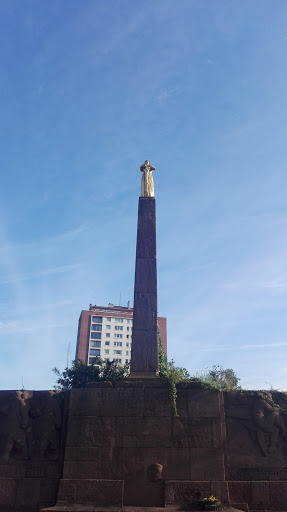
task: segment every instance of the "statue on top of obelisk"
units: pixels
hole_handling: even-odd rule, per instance
[[[152,173],[156,168],[157,167],[152,166],[148,160],[146,160],[140,167],[140,171],[143,173],[141,183],[141,197],[153,197],[155,196],[154,191],[154,185]]]

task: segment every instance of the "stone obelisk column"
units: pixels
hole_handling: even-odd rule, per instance
[[[156,212],[152,171],[156,169],[146,161],[140,169],[143,173],[141,191],[141,196],[139,199],[135,274],[134,297],[133,320],[133,328],[131,358],[131,377],[154,377],[158,375],[158,355],[157,332],[157,275],[156,252]]]

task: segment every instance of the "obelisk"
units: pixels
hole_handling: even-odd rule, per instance
[[[146,160],[144,164],[140,167],[142,173],[141,192],[141,197],[139,197],[135,275],[134,296],[133,319],[133,326],[130,376],[139,378],[150,377],[156,377],[158,374],[158,354],[157,331],[157,275],[156,252],[156,212],[152,171],[156,169]]]

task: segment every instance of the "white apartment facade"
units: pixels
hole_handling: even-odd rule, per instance
[[[99,358],[111,361],[115,360],[122,364],[129,363],[131,358],[132,333],[133,323],[133,310],[128,302],[127,307],[115,306],[111,303],[106,307],[90,305],[89,311],[82,311],[79,320],[78,335],[76,353],[76,360],[81,360],[87,364],[96,363]],[[167,345],[166,336],[166,318],[160,317],[158,319],[165,354]]]

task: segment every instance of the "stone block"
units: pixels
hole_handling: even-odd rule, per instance
[[[270,509],[278,511],[279,510],[286,510],[287,498],[287,482],[285,481],[280,481],[282,482],[276,481],[269,482],[270,496]]]
[[[133,343],[135,339],[135,333],[139,331],[152,331],[157,333],[157,296],[156,292],[150,293],[144,292],[141,290],[135,291],[134,299],[135,301],[135,306],[133,316]]]
[[[45,478],[46,479],[41,479],[40,492],[40,501],[45,502],[56,502],[59,483],[59,479]]]
[[[251,483],[251,501],[249,504],[252,510],[266,510],[270,509],[270,490],[268,481],[263,481],[259,482],[253,481]]]
[[[213,390],[208,390],[189,388],[191,389],[187,389],[187,401],[188,413],[190,417],[220,417],[219,401],[218,396],[219,391]]]
[[[190,453],[188,448],[172,448],[168,450],[167,455],[168,457],[166,466],[164,466],[164,474],[166,479],[173,480],[177,479],[180,480],[191,480],[191,468]]]
[[[170,447],[172,443],[171,438],[171,418],[148,416],[142,417],[117,417],[115,446],[119,447]]]
[[[11,464],[0,464],[0,478],[13,478],[15,479],[20,478],[24,478],[26,473],[26,464],[21,461],[17,461],[17,463]]]
[[[114,478],[118,478],[122,477],[126,480],[139,480],[141,479],[146,480],[148,477],[148,468],[153,464],[161,464],[163,467],[163,478],[166,478],[168,469],[169,448],[162,447],[142,448],[121,448],[117,447],[114,451],[114,472],[115,470]]]
[[[81,388],[77,389],[72,389],[70,392],[69,416],[96,416],[101,414],[102,410],[102,388]]]
[[[30,479],[39,478],[45,478],[47,477],[48,465],[49,464],[45,463],[47,461],[39,461],[35,462],[30,460],[28,464],[27,464],[25,477]]]
[[[107,448],[109,447],[79,448],[70,447],[66,449],[66,455],[64,464],[63,475],[64,479],[75,479],[77,478],[82,479],[86,478],[90,479],[95,478],[100,479],[98,478],[112,479],[117,468],[114,465],[113,449]]]
[[[141,291],[141,293],[157,293],[157,270],[156,259],[138,259],[136,263],[137,265],[137,271],[135,277],[135,289]]]
[[[200,449],[190,448],[191,480],[212,480],[216,481],[225,480],[224,456],[221,450],[209,449]]]
[[[191,481],[179,480],[175,481],[167,480],[165,483],[165,506],[186,506],[194,508],[199,500],[204,498],[210,496],[211,490],[211,486],[210,482],[206,481]]]
[[[103,393],[102,398],[103,402],[102,411],[102,416],[112,416],[116,417],[121,416],[139,417],[143,415],[144,411],[144,388],[126,388],[116,387],[109,389],[103,389]]]
[[[143,259],[156,258],[156,223],[155,202],[155,198],[143,198],[139,197],[138,216],[137,239],[136,259]]]
[[[115,439],[115,417],[87,416],[82,417],[78,416],[71,416],[69,419],[68,429],[66,443],[66,447],[94,447],[99,446],[103,447],[114,445]]]
[[[131,378],[133,373],[140,374],[149,373],[155,376],[158,369],[158,361],[157,363],[158,356],[157,333],[155,327],[150,330],[139,330],[134,326],[133,335],[132,351],[131,368]],[[154,322],[153,319],[150,323]]]
[[[185,446],[189,446],[191,448],[201,448],[205,449],[216,448],[222,448],[221,430],[221,426],[219,421],[215,418],[192,418],[184,417],[182,418],[178,418],[178,429],[179,427],[179,421],[183,432],[185,440]]]
[[[228,486],[228,482],[224,481],[211,481],[211,494],[217,498],[218,499],[219,499],[223,506],[228,506],[230,502],[229,491]]]
[[[1,507],[7,506],[8,507],[13,507],[15,503],[16,499],[17,486],[17,482],[15,479],[1,478],[0,479],[0,503]]]
[[[161,417],[159,416],[172,417],[173,415],[173,408],[172,401],[170,395],[170,391],[168,387],[162,388],[146,388],[144,391],[144,416],[154,416]]]
[[[37,510],[40,497],[40,493],[41,479],[39,478],[26,478],[19,481],[16,496],[16,507],[20,509],[23,508],[28,507],[32,510]]]
[[[69,504],[78,504],[98,506],[116,506],[123,507],[123,493],[124,485],[123,481],[119,480],[89,479],[84,479],[82,480],[61,480],[60,482],[58,496],[58,501],[66,502]]]
[[[186,388],[178,387],[177,385],[177,399],[176,401],[178,416],[182,418],[184,417],[188,417],[187,400],[187,390]]]
[[[252,496],[251,487],[251,482],[243,481],[235,481],[231,482],[228,482],[228,486],[231,505],[234,503],[251,503]]]
[[[161,481],[156,482],[152,482],[141,480],[127,480],[124,484],[124,506],[156,507],[164,507],[164,483]]]

